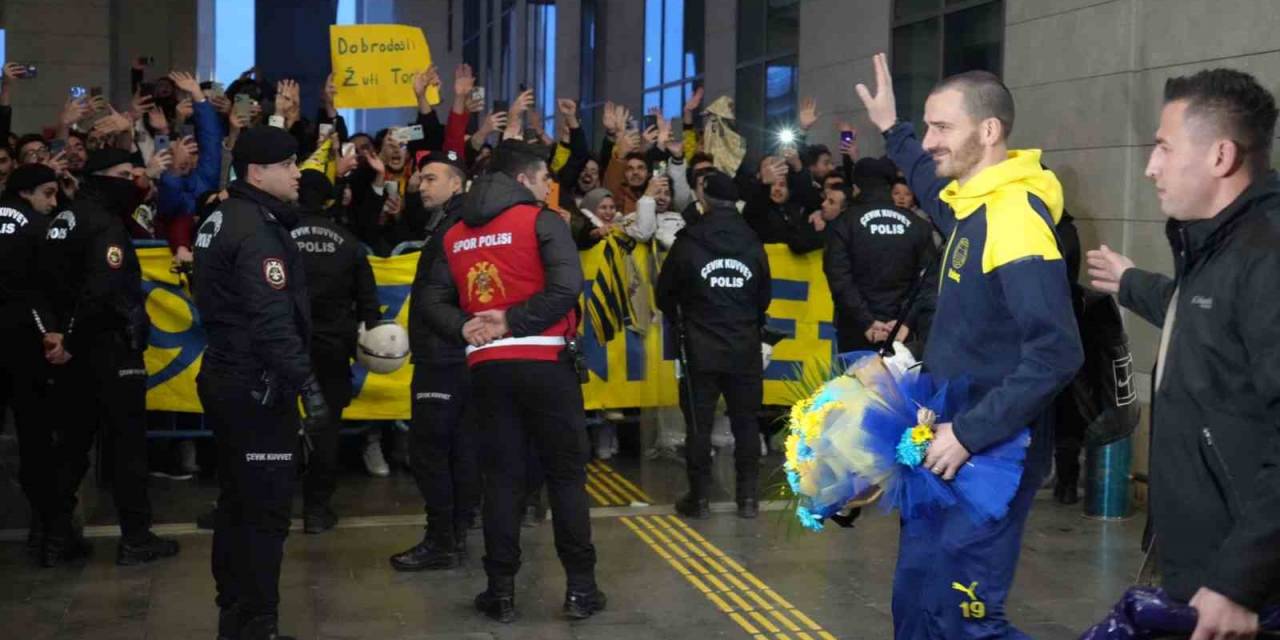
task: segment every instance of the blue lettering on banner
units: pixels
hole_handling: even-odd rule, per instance
[[[179,286],[143,279],[141,283],[144,295],[149,296],[153,291],[160,290],[165,291],[183,301],[191,317],[191,322],[188,328],[181,332],[167,332],[153,324],[150,331],[148,342],[150,346],[162,349],[179,349],[177,356],[156,373],[148,376],[146,385],[148,390],[167,382],[194,364],[206,348],[207,341],[198,312],[187,293]]]
[[[405,284],[403,285],[377,285],[379,304],[382,310],[382,318],[388,320],[395,320],[408,299],[413,285]],[[353,384],[353,398],[359,396],[369,372],[358,360],[351,364]]]
[[[792,360],[772,359],[764,371],[764,380],[787,381],[800,379],[803,366],[801,361]],[[796,320],[790,319],[768,317],[768,327],[786,334],[790,338],[796,338]],[[776,295],[779,282],[796,282],[794,281],[783,281],[775,279],[772,284]]]
[[[628,330],[623,330],[625,336],[627,381],[632,382],[644,382],[647,378],[647,372],[646,341],[645,336]],[[649,330],[654,331],[660,330],[660,323],[651,323]]]
[[[827,340],[830,344],[830,362],[835,363],[838,355],[838,344],[836,331],[833,323],[824,321],[820,321],[818,324],[819,339]]]
[[[585,326],[580,342],[587,368],[603,381],[608,381],[608,365],[607,350],[601,339],[592,328],[592,324],[584,320]],[[593,287],[595,283],[588,279],[584,284],[582,300],[591,300]]]
[[[809,282],[800,280],[793,280],[774,278],[771,283],[772,296],[774,300],[808,301],[809,295]]]

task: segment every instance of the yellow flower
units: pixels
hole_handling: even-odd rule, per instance
[[[805,412],[796,423],[794,431],[798,431],[810,445],[820,439],[829,413],[844,409],[845,405],[837,400],[823,405],[819,410]]]
[[[797,468],[798,459],[799,437],[794,433],[787,436],[785,443],[786,465],[793,470]]]
[[[920,424],[912,428],[911,433],[911,442],[915,445],[921,445],[934,439],[934,433],[931,427],[926,424]]]

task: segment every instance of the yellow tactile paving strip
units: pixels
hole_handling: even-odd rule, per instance
[[[587,480],[586,489],[590,497],[595,501],[598,506],[630,506],[637,503],[646,505],[653,504],[652,498],[635,484],[627,479],[607,464],[599,460],[588,463],[587,468]]]
[[[828,632],[771,588],[676,516],[636,516],[619,518],[623,523],[721,611],[755,640],[769,639],[780,640],[835,640],[835,636]]]

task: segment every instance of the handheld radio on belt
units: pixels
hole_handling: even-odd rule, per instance
[[[676,306],[676,319],[678,360],[687,397],[688,408],[687,415],[688,426],[693,434],[699,433],[694,408],[694,388],[688,354],[688,337],[683,315],[683,310],[682,306]]]

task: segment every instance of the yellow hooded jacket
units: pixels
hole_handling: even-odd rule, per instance
[[[984,170],[963,185],[937,177],[933,158],[922,149],[909,123],[901,123],[885,133],[889,157],[902,169],[919,202],[948,239],[939,267],[936,311],[927,340],[924,360],[927,368],[945,380],[965,379],[970,383],[971,406],[954,419],[954,433],[972,454],[1013,438],[1025,428],[1031,427],[1033,445],[1027,460],[1028,467],[1047,463],[1051,448],[1048,414],[1056,394],[1070,382],[1084,359],[1071,301],[1068,277],[1054,230],[1063,213],[1063,192],[1056,175],[1040,166],[1040,150],[1010,151],[1007,160]]]

